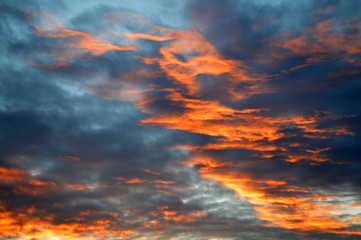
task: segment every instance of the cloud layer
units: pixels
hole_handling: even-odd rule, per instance
[[[0,30],[2,47],[0,60],[0,239],[292,239],[358,239],[361,235],[360,118],[361,30],[361,1],[305,1],[292,3],[288,1],[206,1],[184,1],[180,3],[165,1],[135,1],[131,4],[115,1],[90,1],[86,4],[68,1],[33,1],[3,1],[0,5]]]

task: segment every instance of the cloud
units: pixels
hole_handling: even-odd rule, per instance
[[[0,179],[1,239],[13,238],[22,239],[102,239],[106,238],[139,239],[346,239],[359,236],[360,143],[359,79],[359,18],[351,4],[334,1],[291,3],[284,1],[238,1],[211,1],[206,5],[199,1],[176,3],[157,1],[153,4],[137,1],[127,6],[115,1],[92,1],[87,5],[65,1],[54,3],[30,1],[25,4],[6,0],[0,7],[0,26],[3,48],[0,58]]]

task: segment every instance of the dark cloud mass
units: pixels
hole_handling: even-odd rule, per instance
[[[0,239],[40,240],[91,239],[172,240],[185,239],[259,240],[302,239],[317,240],[340,239],[361,239],[361,107],[361,0],[288,1],[284,0],[194,1],[141,0],[131,1],[96,0],[88,1],[2,0],[0,7]]]

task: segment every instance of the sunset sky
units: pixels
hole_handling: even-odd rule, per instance
[[[0,240],[104,240],[108,239],[149,240],[358,240],[361,236],[361,0],[84,0],[0,0]]]

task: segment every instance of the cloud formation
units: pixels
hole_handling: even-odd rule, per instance
[[[291,3],[287,1],[208,1],[184,1],[180,3],[136,1],[128,6],[116,1],[92,1],[88,4],[63,1],[56,3],[33,0],[22,4],[18,1],[5,1],[0,4],[0,27],[2,50],[0,61],[0,239],[283,239],[357,239],[361,236],[360,167],[360,73],[360,1],[307,1]]]

